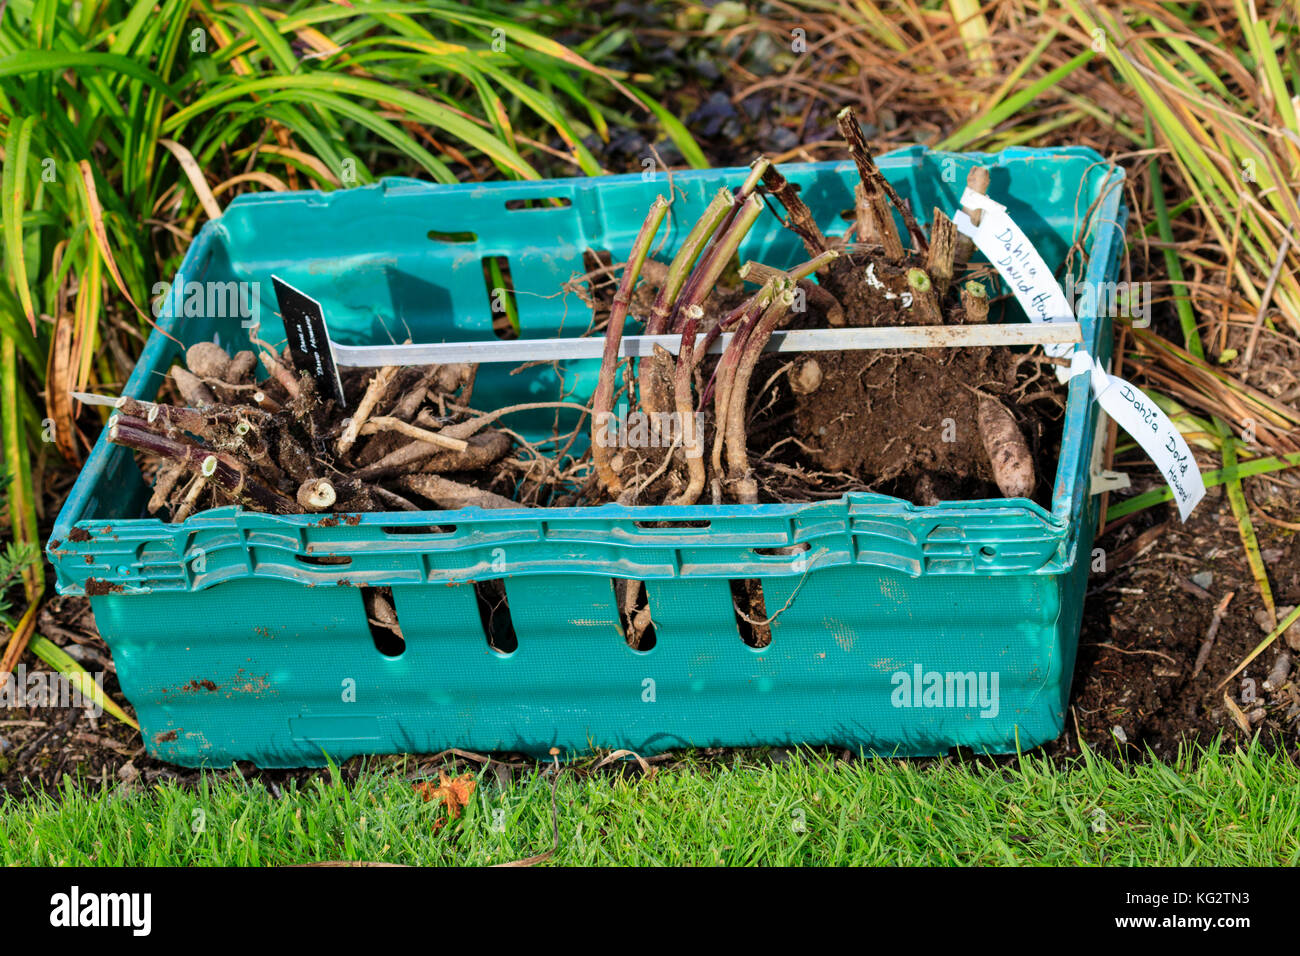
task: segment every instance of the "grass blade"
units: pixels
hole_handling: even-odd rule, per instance
[[[1162,250],[1165,263],[1170,276],[1173,297],[1187,351],[1198,358],[1204,359],[1204,351],[1181,265],[1174,243],[1173,231],[1157,158],[1153,157],[1149,163],[1152,200],[1156,216],[1156,225],[1159,237],[1164,246]],[[1150,135],[1150,125],[1148,120],[1148,132]]]
[[[83,697],[93,701],[95,705],[125,724],[139,731],[139,724],[131,717],[113,700],[103,693],[99,686],[81,664],[69,655],[62,648],[40,635],[33,635],[28,646],[35,655],[74,683],[80,691]]]
[[[1271,624],[1276,624],[1276,613],[1272,591],[1244,494],[1240,474],[1233,474],[1225,483],[1225,488],[1238,528],[1250,570],[1259,591]],[[1236,438],[1220,423],[1223,436],[1222,454],[1224,469],[1235,468],[1237,461],[1235,448]]]
[[[1207,488],[1218,486],[1233,477],[1243,478],[1287,469],[1300,466],[1300,452],[1288,455],[1256,459],[1246,463],[1202,473],[1204,483]],[[1173,496],[1168,486],[1162,486],[1116,503],[1107,510],[1106,521],[1110,522],[1171,500]]]
[[[25,203],[26,168],[35,118],[29,116],[19,120],[8,141],[3,171],[4,175],[3,217],[6,257],[10,265],[9,271],[25,315],[34,335],[36,331],[35,313],[28,280],[25,256],[22,214]]]

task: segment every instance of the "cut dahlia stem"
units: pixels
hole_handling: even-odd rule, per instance
[[[938,300],[930,276],[922,268],[909,268],[906,274],[909,287],[912,293],[912,311],[919,325],[939,325],[943,323]]]
[[[961,292],[961,302],[966,315],[966,321],[970,324],[986,323],[988,319],[989,306],[988,294],[984,284],[976,280],[968,280],[963,286]]]
[[[189,444],[152,431],[150,424],[142,419],[119,415],[110,425],[108,436],[110,441],[184,465],[190,471],[201,474],[236,501],[262,511],[280,514],[293,513],[293,502],[287,497],[251,478],[247,467],[232,455]]]
[[[799,196],[795,188],[779,171],[776,166],[769,166],[763,171],[762,178],[765,188],[780,203],[787,213],[787,226],[798,235],[810,255],[815,256],[830,250],[829,243],[817,224],[812,212]]]
[[[771,301],[777,286],[782,280],[778,277],[768,281],[757,293],[745,302],[732,315],[736,316],[736,333],[718,361],[709,380],[701,394],[701,408],[706,408],[709,400],[715,393],[715,387],[729,390],[731,375],[746,338],[763,311]],[[725,415],[725,400],[719,409],[715,410],[715,421],[720,423]],[[706,349],[712,340],[708,339],[700,351]],[[722,322],[715,328],[721,328]]]
[[[734,191],[732,203],[727,212],[722,224],[714,233],[708,244],[710,250],[731,226],[744,201],[754,192],[771,162],[761,155],[751,162],[750,170],[742,184]]]
[[[839,250],[830,249],[788,270],[783,271],[753,260],[747,261],[739,271],[740,276],[750,282],[761,286],[773,278],[785,277],[797,280],[809,278],[815,273],[823,270],[843,254]]]
[[[825,287],[813,282],[807,277],[830,266],[842,254],[836,250],[829,250],[790,270],[784,271],[751,261],[741,268],[741,276],[748,281],[762,284],[774,279],[784,278],[795,280],[798,286],[804,293],[806,299],[819,307],[825,316],[828,324],[834,327],[843,327],[846,322],[843,308],[838,299]],[[711,338],[706,345],[711,344]]]
[[[728,264],[735,255],[742,240],[753,226],[764,207],[762,201],[755,196],[749,196],[743,201],[726,233],[718,238],[705,255],[692,273],[679,297],[674,311],[676,318],[671,331],[680,333],[685,314],[693,306],[702,304],[711,292]]]
[[[114,402],[114,407],[127,416],[143,419],[172,437],[179,437],[186,433],[200,437],[212,444],[265,450],[260,440],[260,432],[270,424],[270,417],[260,409],[237,406],[218,406],[199,409],[154,403],[122,396]]]
[[[875,225],[876,214],[871,203],[866,189],[861,181],[854,185],[854,207],[857,241],[864,244],[881,245],[882,240]]]
[[[722,187],[686,237],[666,272],[645,325],[645,335],[662,334],[670,318],[676,301],[690,273],[714,235],[729,222],[736,204],[731,190]],[[639,404],[643,410],[651,414],[663,412],[664,398],[660,393],[657,380],[659,373],[656,360],[638,362],[637,376]]]
[[[748,386],[756,363],[771,334],[788,313],[793,300],[793,283],[783,279],[774,293],[772,302],[765,309],[746,341],[737,363],[734,379],[731,384],[725,423],[728,480],[738,501],[742,503],[757,503],[757,484],[752,475],[748,460],[745,422]]]
[[[669,266],[663,283],[660,287],[645,325],[645,334],[650,335],[662,334],[671,313],[673,305],[689,275],[713,234],[735,203],[731,190],[723,187],[718,192],[685,238]]]
[[[755,304],[753,312],[746,317],[729,347],[723,354],[714,370],[714,375],[702,393],[701,406],[713,398],[715,430],[711,456],[711,464],[716,477],[723,473],[722,456],[726,435],[727,413],[737,365],[747,339],[752,332],[754,325],[767,303]]]
[[[306,512],[317,513],[329,510],[337,500],[337,494],[334,487],[326,478],[309,478],[298,487],[296,498],[299,504]]]
[[[716,340],[725,331],[741,328],[747,320],[751,321],[756,310],[761,312],[761,305],[755,306],[761,301],[765,305],[768,299],[763,297],[763,290],[761,289],[752,296],[744,301],[711,327],[695,349],[693,358],[694,364],[698,367]],[[707,402],[702,399],[701,408]],[[713,381],[712,375],[709,382]]]
[[[904,257],[904,248],[887,197],[876,178],[862,171],[862,164],[858,163],[862,180],[855,189],[861,188],[862,199],[858,205],[865,217],[865,222],[859,224],[859,235],[862,242],[881,246],[886,260],[899,263]],[[852,123],[856,128],[856,120],[850,117]]]
[[[273,414],[282,410],[281,405],[265,393],[265,391],[259,389],[253,393],[252,400],[257,407],[265,412]]]
[[[609,428],[619,349],[630,301],[642,264],[648,256],[653,239],[664,219],[669,203],[661,196],[656,196],[635,240],[612,304],[610,317],[606,330],[602,364],[593,400],[592,436],[591,443],[594,466],[601,484],[614,495],[622,489],[623,483],[611,465],[611,442]]]
[[[881,193],[896,207],[901,216],[918,252],[924,255],[928,252],[929,243],[915,218],[874,162],[864,134],[851,108],[845,106],[837,115],[837,123],[849,146],[851,154],[858,168],[868,201],[872,206],[874,219],[879,221],[875,224],[883,229],[887,228],[893,232],[894,238],[898,238],[897,231],[886,207],[882,216],[880,207],[876,205],[876,196]]]
[[[954,259],[958,235],[955,224],[943,211],[936,207],[933,211],[933,221],[931,235],[931,242],[927,259],[927,270],[934,284],[937,297],[942,300],[951,285],[954,273]]]
[[[398,371],[397,366],[383,366],[375,373],[337,442],[336,453],[339,458],[344,457],[351,449],[377,404],[385,398]]]

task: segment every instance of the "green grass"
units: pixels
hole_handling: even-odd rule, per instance
[[[557,788],[559,849],[550,862],[564,864],[985,865],[1294,865],[1300,861],[1300,772],[1287,758],[1257,747],[1225,754],[1216,747],[1184,754],[1170,765],[1156,761],[1119,765],[1089,755],[1064,770],[1032,755],[1005,765],[836,760],[819,752],[803,752],[774,765],[752,752],[736,756],[732,766],[690,757],[649,777],[564,769]],[[553,845],[549,768],[539,766],[503,791],[490,771],[479,774],[479,786],[461,819],[434,830],[445,810],[420,798],[398,760],[344,783],[332,769],[301,785],[285,784],[278,799],[262,783],[232,774],[208,774],[196,789],[167,782],[132,794],[86,792],[68,781],[61,794],[0,802],[0,863],[24,865],[273,865],[319,861],[360,860],[410,864],[478,865],[504,862],[541,853]]]

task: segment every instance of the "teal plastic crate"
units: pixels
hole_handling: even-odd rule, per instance
[[[624,747],[644,754],[688,746],[826,743],[879,754],[933,755],[959,745],[990,753],[1031,747],[1057,737],[1065,715],[1096,513],[1088,476],[1098,414],[1083,376],[1071,382],[1051,511],[1024,499],[955,502],[923,507],[871,493],[807,505],[536,509],[275,517],[222,507],[171,525],[141,516],[148,492],[131,454],[100,439],[56,522],[47,550],[62,594],[88,594],[151,755],[180,764],[313,765],[362,753],[439,751],[448,747],[535,753]],[[441,186],[400,179],[348,191],[244,195],[200,231],[181,266],[185,283],[259,283],[265,336],[281,335],[269,277],[275,273],[321,300],[339,341],[461,341],[493,336],[484,259],[505,257],[524,337],[582,334],[591,314],[575,296],[556,296],[591,248],[624,257],[653,197],[668,190],[666,180],[634,176]],[[882,171],[925,221],[934,207],[954,210],[970,166],[991,165],[991,189],[1055,267],[1078,235],[1087,235],[1087,281],[1114,280],[1123,235],[1122,174],[1088,149],[1008,150],[996,155],[932,153],[915,147],[880,157]],[[481,405],[591,394],[598,362],[578,361],[510,377],[506,368],[483,365],[475,391]],[[158,324],[178,340],[245,343],[245,314],[220,293],[205,303],[167,298]],[[783,166],[830,235],[844,231],[856,174],[852,162]],[[745,169],[675,173],[678,196],[667,255],[720,184],[739,184]],[[617,577],[645,580],[656,642],[643,652],[626,645],[613,593]],[[732,600],[731,581],[759,578],[771,621],[772,643],[760,650],[744,642]],[[508,655],[489,647],[474,585],[502,578],[518,647]],[[406,642],[400,654],[376,641],[363,614],[362,588],[390,587]],[[764,216],[740,252],[773,265],[794,265],[803,252],[773,216]],[[155,331],[124,391],[150,399],[181,347]],[[1107,318],[1081,314],[1084,342],[1104,361],[1112,342]],[[549,432],[547,417],[524,426]]]

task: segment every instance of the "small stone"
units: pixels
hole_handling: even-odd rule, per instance
[[[1126,744],[1128,741],[1127,735],[1123,727],[1119,725],[1114,725],[1111,730],[1113,737],[1121,744]]]
[[[5,737],[0,737],[0,755],[11,748],[11,744]]]
[[[122,782],[129,784],[139,777],[139,770],[133,766],[133,762],[129,761],[118,769],[117,776]]]
[[[823,380],[823,373],[819,363],[815,359],[809,358],[799,364],[792,372],[790,379],[791,388],[796,394],[803,395],[811,394],[819,388]]]
[[[1263,688],[1267,691],[1273,692],[1279,690],[1286,684],[1291,668],[1292,660],[1290,651],[1284,649],[1278,655],[1263,683]]]
[[[760,135],[760,145],[765,152],[785,152],[799,145],[799,139],[797,134],[783,126],[774,126]]]
[[[1191,576],[1191,581],[1198,586],[1207,590],[1211,587],[1213,580],[1213,572],[1209,571],[1202,571]]]
[[[1264,706],[1260,705],[1253,709],[1247,713],[1247,718],[1252,725],[1261,722],[1266,715],[1266,710]]]

